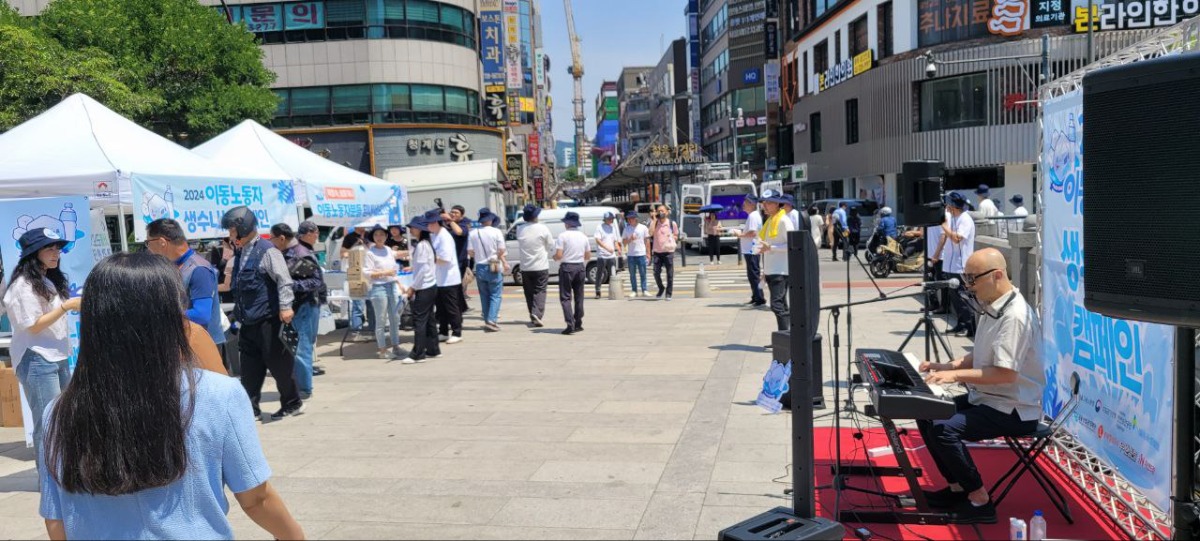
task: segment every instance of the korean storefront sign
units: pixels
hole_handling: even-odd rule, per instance
[[[1102,2],[1098,0],[1093,7],[1093,30],[1098,31],[1155,28],[1172,26],[1183,20],[1196,16],[1200,11],[1200,0],[1129,0],[1110,2]],[[1086,2],[1075,2],[1073,6],[1073,15],[1074,31],[1081,33],[1088,31],[1088,7]]]
[[[502,127],[508,125],[508,114],[507,89],[502,80],[500,84],[490,84],[485,86],[484,105],[484,117],[488,126],[495,127]]]
[[[420,138],[414,137],[408,139],[406,147],[409,154],[447,154],[451,162],[462,162],[471,161],[474,153],[465,135],[459,133],[448,137],[428,137]]]
[[[480,28],[480,53],[484,83],[488,85],[499,84],[505,84],[505,65],[504,44],[502,38],[503,26],[502,15],[498,1],[494,1],[495,9],[486,9],[482,3],[479,22]]]
[[[1061,19],[1052,13],[1052,0],[1047,0],[1044,6],[1037,0],[919,0],[917,21],[918,27],[918,46],[922,47],[962,40],[973,39],[992,35],[1008,37],[1020,35],[1031,27],[1031,19],[1042,19],[1038,26],[1049,26],[1063,23]]]
[[[524,189],[525,181],[525,154],[521,153],[506,153],[505,158],[505,169],[507,178],[512,184],[515,190],[520,191]]]
[[[869,49],[851,58],[847,58],[818,75],[818,91],[824,91],[848,80],[853,77],[871,69],[873,65],[873,52]]]

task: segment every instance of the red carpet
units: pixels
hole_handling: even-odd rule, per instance
[[[923,525],[871,524],[844,522],[849,530],[866,526],[879,539],[1000,540],[1009,539],[1009,517],[1018,517],[1028,522],[1035,509],[1041,509],[1047,521],[1047,537],[1053,539],[1123,539],[1125,535],[1075,487],[1074,483],[1060,473],[1052,464],[1044,463],[1043,467],[1067,497],[1075,524],[1068,524],[1029,473],[1023,476],[999,507],[997,524],[972,526],[968,525],[929,526]],[[882,428],[865,429],[863,441],[853,439],[854,429],[842,428],[842,464],[868,465],[867,449],[888,446],[887,438]],[[1009,449],[970,449],[988,488],[1018,459]],[[925,472],[919,481],[923,488],[936,490],[945,486],[915,429],[900,439],[907,449],[922,448],[908,454],[915,467],[922,468]],[[835,449],[832,428],[815,428],[814,433],[814,455],[817,486],[831,484],[830,466]],[[886,510],[889,501],[878,496],[843,490],[841,501],[841,510]],[[828,489],[817,492],[817,514],[823,517],[832,517],[835,501],[835,491]],[[908,493],[907,483],[902,477],[880,479],[884,491],[900,494]],[[878,491],[874,478],[857,476],[849,479],[849,485]],[[873,466],[896,466],[895,458],[890,452],[869,461]],[[857,538],[848,534],[848,540]]]

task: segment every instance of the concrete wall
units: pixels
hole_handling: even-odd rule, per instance
[[[273,86],[278,88],[373,83],[406,83],[444,85],[470,89],[483,94],[478,51],[456,45],[424,40],[381,40],[358,40],[289,44],[263,45],[264,64],[279,76]]]

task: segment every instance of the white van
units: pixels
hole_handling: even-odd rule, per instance
[[[594,207],[579,207],[563,209],[545,209],[538,215],[538,222],[545,224],[556,239],[566,228],[562,221],[567,212],[575,212],[580,216],[581,230],[588,237],[591,246],[592,258],[585,270],[586,282],[590,284],[595,283],[597,271],[596,262],[596,244],[593,237],[597,229],[603,222],[604,213],[611,213],[616,217],[614,223],[620,231],[623,222],[622,213],[616,207],[596,206]],[[518,229],[524,225],[524,220],[518,215],[517,221],[508,230],[506,236],[506,249],[508,253],[508,259],[512,266],[511,277],[514,284],[521,285],[522,279],[519,266],[520,250],[517,235]],[[553,254],[550,254],[550,274],[552,281],[557,279],[559,263],[553,260]]]

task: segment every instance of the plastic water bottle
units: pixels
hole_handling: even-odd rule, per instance
[[[59,219],[63,224],[64,240],[71,242],[75,241],[75,234],[77,229],[78,217],[77,213],[73,207],[73,203],[65,203],[63,208],[60,212]]]
[[[1034,514],[1029,523],[1029,539],[1032,541],[1041,541],[1046,539],[1047,531],[1047,526],[1046,521],[1041,510],[1035,510]]]
[[[1010,535],[1009,539],[1012,541],[1024,541],[1028,539],[1027,534],[1027,526],[1025,520],[1014,517],[1010,517]]]

